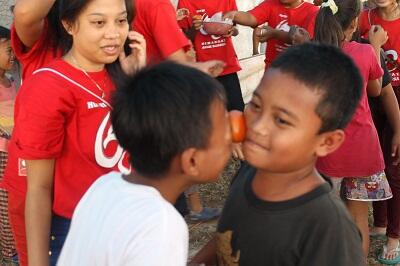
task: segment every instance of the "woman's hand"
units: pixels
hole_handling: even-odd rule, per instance
[[[132,74],[136,72],[142,68],[146,65],[146,42],[143,36],[139,33],[135,31],[130,31],[128,34],[129,46],[131,49],[131,54],[126,57],[125,51],[122,51],[119,57],[119,62],[120,60],[121,67],[125,74]]]
[[[381,46],[385,44],[388,39],[388,35],[386,31],[379,25],[372,25],[369,32],[369,40],[371,44],[374,48],[380,48]]]

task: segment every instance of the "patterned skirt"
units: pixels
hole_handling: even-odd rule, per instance
[[[13,236],[9,221],[8,210],[8,197],[7,192],[4,188],[0,188],[0,243],[1,257],[6,260],[13,258],[16,254],[15,244],[13,238]],[[5,167],[7,163],[8,153],[0,151],[0,181],[1,183],[4,173]]]

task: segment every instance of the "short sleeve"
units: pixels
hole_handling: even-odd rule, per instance
[[[48,25],[47,20],[45,20],[44,27],[41,34],[39,38],[31,48],[28,51],[25,46],[20,39],[13,24],[11,31],[11,43],[16,57],[22,65],[22,78],[23,80],[32,75],[33,72],[51,61],[56,58],[61,57],[61,51],[56,47],[53,36],[52,36]]]
[[[268,22],[270,15],[272,7],[271,1],[270,0],[266,0],[260,4],[253,9],[249,11],[248,12],[254,16],[256,18],[257,22],[258,25]]]
[[[16,113],[15,129],[16,135],[16,143],[22,159],[50,159],[58,157],[62,152],[65,135],[65,126],[70,116],[74,110],[74,100],[72,95],[65,86],[50,73],[45,73],[41,73],[35,74],[26,80],[20,90],[17,100],[18,111]]]
[[[383,74],[383,72],[382,68],[379,63],[377,59],[374,51],[371,45],[366,45],[368,51],[365,52],[369,53],[369,56],[370,60],[369,75],[368,80],[375,80],[381,78]],[[366,58],[368,58],[367,56]]]
[[[172,54],[180,49],[185,49],[189,47],[189,41],[184,34],[177,22],[175,9],[173,8],[172,4],[168,3],[160,3],[162,4],[155,5],[153,9],[150,13],[151,27],[153,37],[163,57],[166,58]]]
[[[45,20],[44,27],[41,34],[39,38],[32,47],[27,51],[25,46],[20,39],[16,31],[15,25],[13,23],[11,30],[11,42],[14,53],[16,57],[21,63],[23,65],[25,65],[31,61],[35,61],[36,57],[40,56],[40,51],[42,51],[43,47],[47,47],[48,45],[49,38],[48,37],[48,25],[47,20]]]

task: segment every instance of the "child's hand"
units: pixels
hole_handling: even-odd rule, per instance
[[[392,164],[395,165],[399,165],[400,161],[400,133],[394,133],[392,140],[392,147],[391,156],[395,159]]]
[[[194,15],[192,18],[192,27],[196,30],[200,30],[203,24],[203,22],[204,16],[198,15]]]
[[[303,28],[296,26],[291,26],[289,33],[293,45],[301,44],[306,42],[310,40],[310,36],[307,30]]]
[[[256,36],[259,37],[259,41],[262,43],[268,41],[269,39],[273,39],[275,36],[275,31],[277,30],[269,26],[265,25],[259,30],[261,31],[256,31]]]
[[[237,36],[239,32],[238,33],[238,29],[234,26],[229,30],[228,34],[224,35],[221,36],[227,38],[234,36]]]
[[[128,32],[129,46],[131,49],[131,54],[127,56],[123,50],[119,57],[119,62],[120,60],[121,67],[125,74],[130,74],[134,73],[146,65],[146,42],[143,36],[140,33],[133,31]]]
[[[376,48],[380,48],[383,44],[385,44],[388,39],[388,36],[386,31],[379,25],[372,25],[369,32],[369,40],[372,46]]]
[[[221,61],[217,60],[208,60],[210,61],[201,62],[197,62],[198,69],[208,74],[213,77],[217,77],[218,76],[223,72],[225,65],[225,63]]]
[[[234,18],[237,12],[238,11],[229,11],[225,13],[224,13],[222,17],[222,20],[229,19],[233,21],[234,21]]]
[[[242,143],[232,143],[232,154],[235,159],[245,160],[245,159],[242,149]]]
[[[181,8],[177,10],[176,13],[176,17],[178,21],[182,20],[187,17],[189,16],[189,10],[186,8]]]

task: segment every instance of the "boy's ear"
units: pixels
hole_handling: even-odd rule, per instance
[[[339,129],[336,130],[327,132],[320,134],[321,140],[316,150],[316,155],[319,157],[323,157],[333,152],[339,148],[344,141],[345,139],[345,134],[343,130]]]
[[[180,156],[181,170],[184,175],[193,176],[197,176],[201,173],[199,173],[198,165],[197,150],[194,148],[190,148],[183,151]]]

